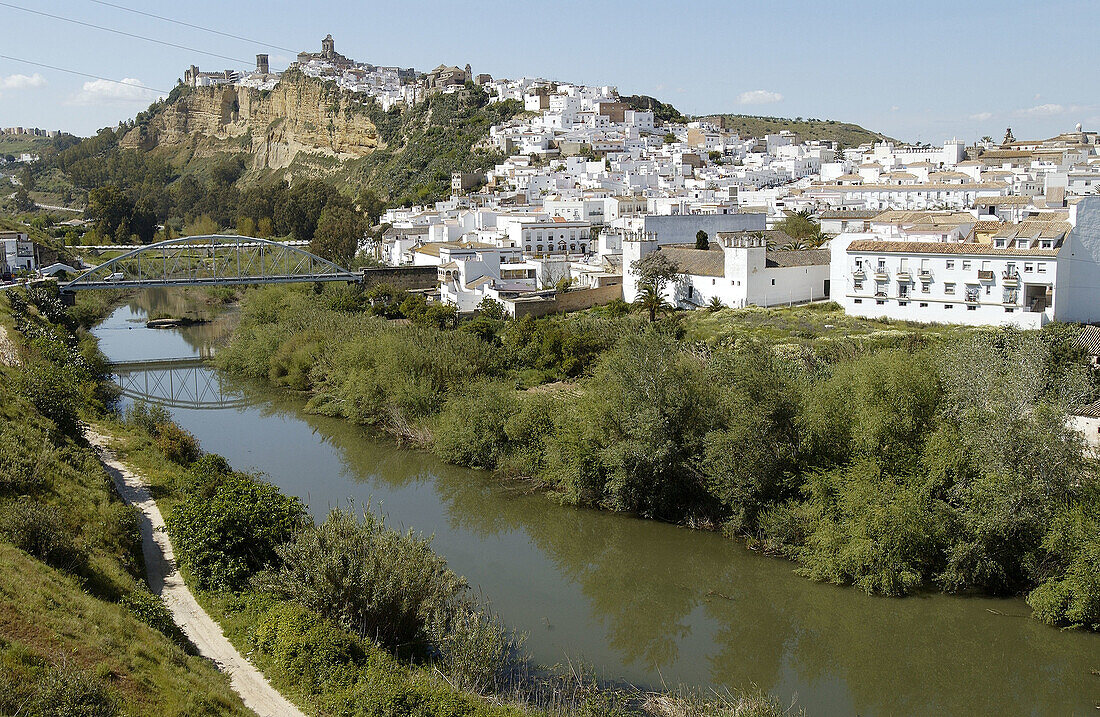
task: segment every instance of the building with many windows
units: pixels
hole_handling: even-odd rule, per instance
[[[1038,328],[1051,321],[1100,322],[1100,198],[1083,200],[1065,213],[1005,225],[985,241],[975,241],[973,233],[962,239],[885,236],[881,233],[843,233],[831,241],[831,282],[834,297],[849,314],[916,321],[986,325],[1015,325],[1025,328]]]

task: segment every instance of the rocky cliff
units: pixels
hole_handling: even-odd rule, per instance
[[[198,137],[210,138],[218,144],[235,144],[239,151],[251,151],[254,169],[279,169],[287,167],[300,152],[342,159],[356,159],[370,154],[382,144],[378,131],[363,109],[360,98],[333,85],[292,71],[284,74],[276,89],[266,91],[237,87],[199,87],[190,90],[142,124],[134,127],[121,141],[122,148],[149,150],[159,147],[193,145]]]

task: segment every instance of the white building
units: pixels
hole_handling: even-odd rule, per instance
[[[6,231],[0,233],[0,275],[22,270],[34,271],[38,268],[34,250],[34,245],[26,233]]]
[[[653,234],[631,234],[623,240],[623,299],[632,302],[639,294],[639,281],[631,263],[653,252],[659,251],[673,261],[682,273],[682,280],[665,288],[665,297],[674,306],[688,308],[706,306],[716,297],[724,306],[737,308],[753,305],[765,307],[787,305],[825,299],[830,295],[830,270],[828,250],[778,251],[767,250],[765,239],[754,232],[719,233],[707,250],[697,249],[693,245],[660,245]]]
[[[1089,198],[1070,208],[1068,219],[1031,220],[1007,226],[992,235],[988,242],[973,240],[909,240],[885,237],[879,233],[844,233],[831,241],[831,272],[833,296],[850,315],[974,325],[1015,325],[1025,328],[1038,328],[1053,320],[1086,323],[1100,320],[1100,198]]]

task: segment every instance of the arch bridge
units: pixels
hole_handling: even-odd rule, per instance
[[[297,246],[265,239],[230,235],[207,235],[177,238],[139,247],[125,254],[107,261],[59,287],[65,293],[81,290],[116,288],[143,288],[173,286],[208,286],[332,281],[359,282],[362,276]]]

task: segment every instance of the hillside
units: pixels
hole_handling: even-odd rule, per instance
[[[724,129],[735,131],[742,137],[762,137],[767,134],[774,134],[784,130],[795,132],[804,140],[839,141],[844,148],[890,139],[885,135],[871,131],[855,124],[830,120],[772,117],[735,114],[715,114],[692,118],[697,120],[710,122]]]

